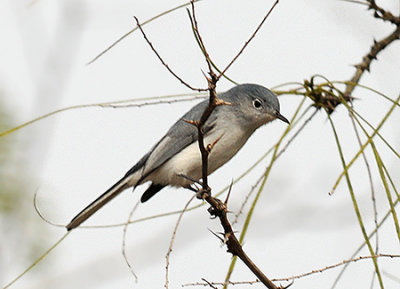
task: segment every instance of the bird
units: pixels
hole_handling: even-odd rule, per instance
[[[200,150],[198,144],[198,129],[192,123],[199,121],[204,111],[208,107],[209,99],[197,104],[172,125],[165,135],[119,180],[106,191],[81,211],[66,225],[66,229],[69,231],[79,226],[106,204],[113,199],[123,191],[131,187],[135,188],[145,183],[151,183],[141,196],[141,202],[146,202],[166,186],[190,188],[193,183],[202,178],[202,163]],[[243,146],[252,134],[261,126],[277,119],[290,124],[288,120],[280,112],[280,106],[277,96],[270,90],[263,86],[256,84],[247,83],[238,85],[223,93],[217,94],[217,98],[225,104],[216,106],[203,126],[204,145],[214,144],[208,156],[208,174],[212,173],[231,159]]]

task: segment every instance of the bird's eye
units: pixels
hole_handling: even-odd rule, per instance
[[[253,101],[253,104],[254,108],[258,109],[262,108],[262,102],[260,100],[256,99]]]

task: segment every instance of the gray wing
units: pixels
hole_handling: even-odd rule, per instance
[[[171,158],[189,145],[198,140],[198,132],[195,126],[186,122],[185,120],[199,120],[205,109],[208,104],[208,100],[200,103],[195,106],[175,123],[161,140],[153,147],[151,151],[144,156],[137,164],[128,171],[126,175],[130,175],[139,169],[143,167],[143,175],[137,184],[140,184],[141,181]],[[204,134],[210,132],[215,125],[216,116],[220,107],[217,107],[213,112],[207,121],[204,127]]]

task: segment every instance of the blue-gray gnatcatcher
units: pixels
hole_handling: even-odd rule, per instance
[[[152,182],[141,198],[141,202],[145,202],[167,185],[188,188],[194,182],[190,180],[199,180],[202,176],[202,164],[200,151],[198,145],[198,132],[195,126],[187,122],[199,120],[208,104],[208,99],[196,105],[184,115],[171,127],[163,138],[128,171],[121,179],[84,209],[66,226],[67,230],[71,230],[77,227],[107,203],[128,187],[135,187],[146,182]],[[254,84],[241,84],[217,96],[228,104],[216,107],[205,124],[203,130],[205,147],[209,144],[215,144],[209,155],[208,172],[210,174],[231,159],[240,149],[257,128],[277,118],[289,124],[289,120],[280,114],[280,107],[276,95],[265,87]]]

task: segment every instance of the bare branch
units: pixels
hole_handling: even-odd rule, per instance
[[[219,105],[226,105],[227,103],[223,102],[217,98],[216,89],[216,85],[219,79],[213,71],[210,59],[199,32],[195,11],[195,8],[192,2],[192,16],[188,13],[192,23],[192,26],[202,48],[209,68],[209,77],[206,76],[208,84],[209,98],[209,102],[197,124],[198,134],[198,142],[202,160],[202,188],[198,193],[202,198],[210,204],[209,212],[213,217],[218,217],[224,230],[224,238],[229,252],[236,256],[238,256],[263,284],[270,289],[277,289],[283,287],[276,287],[252,261],[243,250],[241,245],[234,233],[231,225],[227,217],[227,205],[218,199],[211,196],[211,189],[208,185],[208,157],[213,145],[206,147],[204,143],[204,135],[203,128],[207,120],[215,108]],[[225,72],[252,39],[270,13],[269,12],[250,39],[241,50],[241,52],[237,55],[223,72]],[[278,0],[277,0],[273,7],[277,4]]]
[[[389,11],[388,11],[377,5],[375,0],[367,0],[369,8],[370,9],[374,10],[374,17],[377,18],[390,22],[398,26],[400,25],[400,17],[396,16],[395,16]]]
[[[237,59],[242,53],[250,42],[251,42],[258,32],[263,25],[266,20],[269,16],[278,3],[279,1],[280,0],[276,0],[272,7],[270,9],[260,23],[256,29],[250,37],[245,43],[238,53],[225,68],[219,75],[217,78],[218,81],[221,77],[230,67]]]
[[[214,289],[219,289],[216,287],[207,280],[204,278],[202,278],[203,281],[207,283],[210,287]]]
[[[390,44],[396,40],[400,39],[400,23],[397,27],[390,35],[379,41],[375,41],[368,54],[363,57],[362,62],[356,65],[356,72],[346,86],[344,94],[344,98],[348,98],[352,93],[354,89],[359,82],[362,76],[365,71],[369,71],[371,62],[375,59],[377,59],[377,55],[383,50]]]
[[[173,71],[163,59],[154,47],[152,43],[150,41],[142,28],[140,23],[137,17],[135,16],[134,15],[135,22],[136,20],[137,25],[141,32],[144,38],[158,58],[167,70],[184,85],[190,89],[196,91],[203,92],[201,91],[205,91],[208,89],[199,88],[195,88],[190,85],[186,82]]]
[[[124,226],[123,231],[122,245],[121,249],[123,257],[131,273],[134,277],[136,284],[138,281],[138,277],[136,273],[135,273],[131,264],[126,253],[126,243],[127,233],[128,227],[131,221],[132,217],[134,213],[137,209],[140,204],[140,201],[137,201],[135,205],[130,212],[127,220]]]
[[[212,206],[209,210],[210,214],[216,217],[218,217],[224,230],[224,233],[227,247],[229,252],[233,254],[234,256],[238,256],[243,262],[267,288],[271,289],[286,288],[280,286],[278,287],[269,280],[265,275],[253,262],[247,255],[244,251],[240,243],[236,237],[234,233],[230,223],[227,217],[227,206],[223,202],[218,199],[213,197],[209,194],[205,194],[205,200]]]
[[[208,68],[211,73],[212,69],[212,62],[210,59],[209,55],[202,39],[201,35],[199,31],[198,24],[195,11],[194,1],[192,0],[191,3],[192,10],[192,14],[188,11],[189,18],[191,22],[192,28],[196,38],[197,39],[203,53],[205,57],[206,63],[207,61]]]
[[[272,281],[288,281],[302,278],[329,270],[342,266],[346,264],[374,258],[400,258],[400,255],[392,254],[378,254],[373,256],[360,256],[356,258],[347,260],[342,260],[344,261],[331,265],[327,266],[323,268],[314,270],[301,274],[288,277],[272,279]],[[249,281],[240,281],[236,282],[232,281],[224,282],[209,282],[213,285],[221,285],[223,286],[228,284],[233,285],[252,285],[260,282],[260,280],[253,280]],[[183,284],[182,287],[195,286],[207,286],[208,284],[198,282],[194,283]]]
[[[184,213],[185,213],[189,205],[193,200],[196,196],[197,195],[193,195],[186,204],[180,214],[177,221],[173,232],[171,238],[170,243],[166,256],[166,271],[165,282],[164,287],[167,289],[169,288],[169,277],[168,279],[169,273],[169,263],[170,265],[169,259],[175,239],[176,234],[182,218]]]
[[[91,60],[86,64],[89,65],[96,61],[115,46],[120,42],[138,29],[138,26],[135,27],[123,35],[115,41]],[[142,26],[151,22],[157,19],[174,11],[184,7],[190,4],[190,2],[186,2],[186,3],[180,5],[165,11],[147,20],[142,23]],[[194,2],[201,1],[199,0],[194,0]]]

